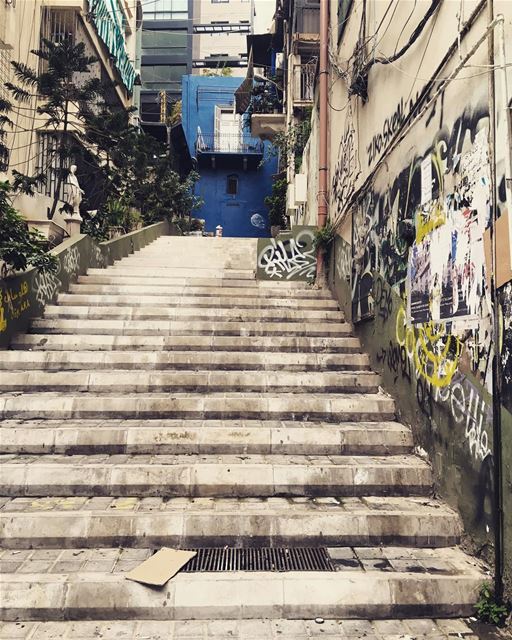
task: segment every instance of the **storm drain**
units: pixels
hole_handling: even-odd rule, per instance
[[[306,571],[334,571],[335,569],[325,548],[278,548],[260,547],[258,548],[205,548],[193,549],[198,554],[189,561],[181,571],[186,572],[215,572],[238,571],[252,572],[256,571],[277,572]]]

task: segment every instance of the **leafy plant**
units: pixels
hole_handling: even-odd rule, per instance
[[[308,109],[307,116],[302,121],[287,127],[286,131],[277,133],[272,139],[272,144],[269,148],[267,156],[264,161],[268,161],[272,157],[279,157],[281,166],[287,166],[293,159],[296,173],[299,171],[302,163],[303,152],[311,133],[311,113]]]
[[[10,271],[25,270],[30,264],[42,271],[50,271],[55,272],[57,268],[57,260],[55,256],[48,252],[48,241],[42,234],[29,228],[25,220],[13,207],[10,200],[10,195],[12,188],[9,182],[0,182],[0,259],[5,263],[2,269],[4,275]]]
[[[336,232],[334,226],[328,221],[325,226],[321,228],[316,230],[313,242],[313,246],[316,252],[321,252],[325,253],[329,250],[331,245],[335,238]]]
[[[271,195],[267,196],[264,201],[265,206],[269,209],[269,220],[271,226],[278,226],[285,229],[287,225],[286,210],[286,203],[287,183],[286,176],[282,177],[276,177],[273,182]]]
[[[491,586],[486,582],[484,582],[481,587],[479,594],[479,599],[476,606],[477,615],[482,622],[497,625],[502,625],[505,621],[509,612],[506,605],[497,603],[494,597],[494,593]]]
[[[196,218],[192,218],[190,222],[190,228],[189,226],[190,231],[203,231],[204,227],[204,220]]]

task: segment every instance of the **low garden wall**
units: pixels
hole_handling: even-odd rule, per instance
[[[51,252],[58,258],[56,273],[42,272],[34,268],[0,281],[0,348],[8,348],[13,334],[26,332],[32,319],[43,315],[46,304],[54,303],[59,293],[68,291],[71,285],[90,268],[104,268],[144,247],[162,235],[181,235],[175,226],[165,221],[132,232],[112,240],[98,243],[89,236],[81,234],[68,239]]]

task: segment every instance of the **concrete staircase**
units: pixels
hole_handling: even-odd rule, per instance
[[[3,548],[1,598],[3,620],[194,620],[346,618],[451,617],[470,614],[483,576],[475,561],[457,548],[461,532],[458,515],[431,496],[432,480],[429,464],[413,454],[411,431],[395,421],[395,402],[379,388],[379,379],[328,291],[316,290],[303,283],[255,281],[256,240],[164,237],[106,270],[92,270],[33,323],[31,334],[18,336],[0,360],[2,466],[0,484],[0,523]],[[336,571],[181,573],[160,590],[124,580],[123,574],[163,545],[186,548],[227,546],[328,547]]]

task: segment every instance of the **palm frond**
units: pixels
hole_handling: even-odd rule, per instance
[[[47,179],[45,174],[41,173],[31,177],[21,173],[14,169],[12,170],[13,180],[13,185],[14,191],[18,191],[24,194],[31,196],[35,194],[36,189],[45,184]]]
[[[7,125],[11,127],[13,126],[13,122],[12,121],[8,116],[4,115],[0,115],[0,126],[4,126]]]
[[[12,65],[14,69],[15,77],[26,85],[35,87],[38,83],[38,75],[36,71],[24,63],[15,61],[11,61],[11,65]]]
[[[6,88],[10,91],[16,101],[21,102],[29,102],[33,96],[30,92],[9,82],[5,83]]]
[[[12,109],[12,105],[7,99],[3,98],[0,97],[0,112],[7,112],[11,110]]]

